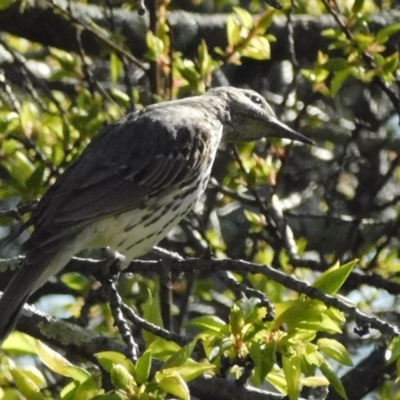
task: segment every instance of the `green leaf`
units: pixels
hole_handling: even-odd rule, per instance
[[[265,218],[262,214],[256,213],[253,212],[245,209],[244,212],[244,214],[247,220],[253,224],[259,224],[262,222],[264,225],[265,223]]]
[[[196,87],[200,78],[197,70],[195,67],[194,63],[192,61],[188,61],[179,65],[178,62],[175,66],[176,68],[179,72],[182,77],[182,78],[186,79],[188,83],[194,87]]]
[[[376,41],[381,44],[386,42],[391,36],[399,32],[400,32],[400,23],[396,23],[387,26],[383,28],[377,33],[376,37]]]
[[[359,13],[362,9],[364,4],[364,0],[355,0],[353,5],[352,10],[353,14],[355,14]]]
[[[309,324],[321,322],[323,319],[323,313],[326,309],[326,307],[323,303],[311,300],[304,301],[300,299],[299,300],[289,301],[282,303],[276,303],[276,313],[277,317],[274,323],[274,329],[278,329],[281,325],[286,324],[288,325],[288,331],[294,330],[298,329],[298,324]]]
[[[129,104],[129,100],[130,102],[129,96],[124,92],[114,87],[112,88],[111,88],[110,92],[114,100],[116,100],[119,105],[127,107]]]
[[[149,60],[154,61],[158,61],[161,57],[163,53],[164,49],[164,44],[162,40],[153,34],[153,32],[149,30],[146,35],[146,42],[149,50],[146,55]]]
[[[73,272],[69,272],[62,275],[61,280],[68,286],[74,290],[83,293],[89,290],[90,290],[90,281],[86,277],[79,273]]]
[[[78,385],[76,382],[72,381],[73,382],[70,382],[65,386],[61,389],[60,394],[60,398],[64,400],[74,400],[76,391],[77,391]]]
[[[21,182],[26,182],[27,177],[31,176],[34,171],[34,166],[25,154],[21,151],[16,151],[14,154],[14,162],[12,166],[13,168],[11,172],[12,176],[16,179]]]
[[[246,46],[240,49],[239,48],[239,52],[242,56],[258,60],[265,60],[270,59],[271,55],[271,51],[270,44],[267,38],[262,36],[257,37],[252,37],[246,45]]]
[[[110,56],[110,69],[111,79],[112,83],[117,83],[121,75],[123,69],[123,65],[121,60],[113,51]]]
[[[383,54],[377,53],[375,53],[374,56],[374,60],[377,66],[382,68],[385,63],[385,58],[381,55]]]
[[[400,377],[400,360],[399,358],[396,362],[396,365],[397,377]]]
[[[331,368],[329,364],[328,364],[325,359],[324,362],[320,365],[320,369],[322,373],[328,380],[332,386],[343,399],[348,400],[347,397],[345,390],[340,380]]]
[[[0,0],[0,10],[4,10],[11,6],[12,4],[16,2],[16,0]]]
[[[283,369],[287,383],[287,392],[290,400],[297,400],[299,396],[300,390],[301,365],[301,360],[299,355],[295,354],[289,357],[284,355],[282,358]]]
[[[303,356],[305,361],[312,367],[313,373],[315,369],[314,367],[319,367],[325,359],[324,358],[321,353],[317,350],[317,346],[314,345],[310,343],[308,343],[305,347],[305,351],[302,352],[302,356]],[[303,373],[305,373],[305,368],[303,363]]]
[[[233,47],[236,45],[240,42],[240,34],[241,28],[235,16],[233,15],[229,15],[227,19],[227,23],[226,27],[227,31],[227,37],[229,46]]]
[[[132,362],[124,355],[120,353],[111,351],[106,351],[104,352],[100,352],[95,354],[95,356],[98,360],[101,365],[106,371],[110,373],[114,365],[117,364],[121,365],[125,367],[129,373],[134,374],[135,368]]]
[[[260,299],[254,297],[248,298],[250,299],[245,298],[238,301],[237,304],[240,309],[243,318],[245,322],[246,323],[253,322],[253,318],[257,318],[259,309],[258,304],[260,303]]]
[[[323,338],[319,339],[317,343],[320,350],[330,357],[334,359],[340,363],[344,365],[351,366],[353,365],[352,361],[345,347],[340,343],[333,339]]]
[[[112,367],[111,374],[111,379],[114,386],[117,390],[129,390],[129,391],[136,387],[136,385],[135,381],[133,377],[124,366],[117,364],[116,364]]]
[[[318,316],[312,315],[309,320],[305,319],[304,321],[299,321],[292,329],[305,329],[313,331],[321,331],[330,333],[334,334],[335,333],[342,333],[342,331],[339,324],[328,317],[325,313],[326,309]]]
[[[38,340],[35,341],[37,353],[40,358],[45,365],[51,370],[56,373],[60,375],[69,377],[70,375],[66,368],[73,366],[68,360],[63,357],[58,353]]]
[[[163,323],[161,315],[159,298],[156,292],[154,296],[149,289],[148,291],[148,298],[146,302],[142,305],[143,316],[147,321],[159,327],[163,327]],[[143,337],[145,341],[147,347],[155,340],[159,337],[145,330],[142,330]]]
[[[369,34],[365,34],[360,32],[356,32],[354,35],[354,39],[361,50],[363,50],[367,48],[369,46],[374,43],[375,39],[375,37]]]
[[[250,13],[244,9],[239,7],[233,7],[233,9],[236,15],[239,17],[242,24],[247,30],[251,30],[251,29],[253,26],[253,19]]]
[[[273,21],[274,14],[275,14],[274,10],[267,10],[263,12],[263,13],[259,18],[256,23],[257,29],[256,28],[256,33],[257,35],[261,35],[265,33],[270,26]]]
[[[332,57],[321,65],[323,68],[329,71],[339,71],[344,69],[348,67],[348,61],[343,58],[337,57]]]
[[[334,39],[337,39],[343,35],[343,33],[338,29],[328,28],[330,29],[323,30],[321,34],[322,34],[323,37]]]
[[[124,394],[120,392],[109,392],[111,393],[101,394],[96,396],[90,399],[93,400],[128,400],[128,397]]]
[[[190,400],[190,395],[189,390],[185,382],[179,374],[173,369],[158,371],[155,376],[155,380],[158,384],[160,388],[166,392],[178,397],[184,400]]]
[[[244,326],[244,321],[242,313],[240,309],[237,304],[234,304],[232,308],[229,316],[230,330],[233,335],[237,335],[241,334],[242,329]]]
[[[200,330],[212,333],[221,333],[225,334],[228,333],[227,324],[217,316],[210,315],[208,316],[202,316],[194,319],[185,324],[185,327],[189,327],[196,328],[200,329]]]
[[[307,330],[297,329],[291,333],[290,336],[290,343],[307,343],[307,347],[312,345],[311,344],[306,342],[310,342],[315,338],[316,334],[317,333]],[[315,346],[315,349],[317,349],[317,346]]]
[[[64,119],[62,122],[62,134],[63,138],[66,143],[69,143],[71,139],[71,127]],[[52,158],[53,160],[55,159],[53,158]]]
[[[351,74],[351,69],[344,69],[344,70],[336,72],[334,75],[333,79],[331,80],[330,89],[330,94],[332,98],[336,96],[344,82],[348,79]]]
[[[25,374],[22,370],[14,368],[10,368],[9,370],[13,378],[15,383],[19,390],[25,398],[35,400],[45,400],[45,398],[42,394],[39,387],[37,385],[29,376]]]
[[[40,370],[33,366],[28,366],[24,367],[18,367],[18,370],[22,372],[32,380],[38,387],[43,388],[47,386],[48,385],[44,376]]]
[[[163,369],[167,369],[173,367],[178,367],[182,365],[188,360],[191,355],[192,354],[197,342],[197,338],[193,340],[188,344],[184,346],[177,352],[172,355],[166,362],[163,367]]]
[[[181,348],[179,345],[173,342],[158,337],[150,344],[147,350],[151,351],[153,357],[161,360],[165,361],[173,354],[179,351]]]
[[[201,76],[205,78],[208,74],[212,72],[214,66],[212,57],[209,54],[206,42],[202,39],[201,42],[198,48],[198,58],[200,66],[200,70]]]
[[[150,351],[146,351],[137,361],[135,365],[135,373],[134,375],[136,380],[139,384],[143,384],[146,383],[149,377],[151,368],[151,353]]]
[[[250,347],[249,352],[250,356],[253,361],[255,365],[255,372],[258,382],[258,386],[261,386],[264,382],[265,378],[268,374],[273,368],[276,361],[276,343],[267,344],[255,342],[253,342]]]
[[[179,367],[174,368],[184,380],[185,382],[189,382],[197,378],[207,372],[214,370],[217,366],[210,364],[204,364],[196,362],[190,358],[185,364]]]
[[[26,185],[27,189],[31,191],[35,194],[37,194],[38,190],[40,187],[42,182],[45,169],[45,167],[44,163],[41,163],[35,170],[26,181]]]
[[[329,381],[324,377],[320,376],[308,376],[310,377],[305,377],[301,379],[301,384],[305,386],[311,387],[322,386],[327,386],[329,385]]]
[[[71,370],[71,376],[74,375],[73,380],[76,376],[79,379],[79,383],[76,388],[74,392],[73,399],[71,400],[82,400],[91,399],[98,394],[102,392],[100,388],[99,390],[93,377],[85,371],[88,376],[85,380],[85,375],[82,373],[83,369],[74,367],[68,367],[66,368]],[[71,369],[76,369],[74,371]]]
[[[91,374],[84,369],[79,367],[73,366],[65,366],[64,369],[67,375],[76,381],[80,383],[91,382],[92,385],[95,386],[95,384]]]
[[[343,312],[340,311],[334,308],[330,308],[325,311],[325,314],[334,321],[338,322],[341,324],[345,322],[346,320],[345,316],[344,316]]]
[[[245,209],[244,212],[245,217],[253,226],[251,227],[251,231],[252,233],[256,233],[260,232],[265,229],[266,224],[267,226],[266,220],[264,215],[250,211]]]
[[[314,283],[312,286],[326,293],[331,295],[336,293],[341,287],[346,280],[349,275],[352,271],[358,260],[354,260],[342,266],[336,264],[323,273]]]
[[[3,344],[1,348],[5,351],[16,352],[23,354],[37,355],[35,348],[35,341],[32,337],[17,331],[13,331]]]
[[[282,393],[286,395],[287,393],[287,383],[285,377],[283,373],[279,371],[280,372],[277,372],[273,371],[269,373],[267,377],[267,381],[270,383],[277,389]]]
[[[397,52],[389,56],[384,59],[384,64],[382,68],[382,71],[385,73],[391,73],[396,71],[399,65],[399,53]]]
[[[389,347],[390,355],[390,357],[388,361],[386,362],[389,364],[399,359],[400,359],[400,338],[398,337],[397,337],[393,339]]]

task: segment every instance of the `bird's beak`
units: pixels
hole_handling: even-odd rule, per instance
[[[281,122],[277,119],[275,118],[271,118],[270,123],[271,123],[271,127],[273,132],[271,136],[280,138],[284,138],[292,140],[301,142],[306,144],[315,145],[315,143],[314,142],[298,132],[292,129],[288,126]]]

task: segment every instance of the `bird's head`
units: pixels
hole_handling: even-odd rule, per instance
[[[264,138],[284,138],[297,141],[308,144],[314,144],[311,140],[286,125],[278,120],[273,110],[262,96],[253,90],[241,89],[230,87],[220,87],[209,90],[206,95],[218,98],[220,104],[224,105],[225,111],[225,115],[223,139],[224,142],[255,141]]]

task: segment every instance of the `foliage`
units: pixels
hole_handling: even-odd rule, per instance
[[[149,11],[151,25],[142,32],[146,51],[137,51],[117,19],[135,5],[124,1],[114,10],[107,1],[98,6],[104,21],[85,19],[74,9],[47,2],[48,11],[73,27],[78,44],[73,51],[12,32],[0,31],[0,164],[1,238],[18,231],[29,216],[30,201],[41,196],[103,126],[130,112],[152,103],[201,93],[222,82],[254,88],[268,97],[280,118],[315,139],[318,147],[288,146],[277,140],[221,149],[209,188],[194,214],[161,243],[164,248],[205,264],[208,268],[195,268],[170,284],[175,303],[168,309],[176,328],[164,327],[166,299],[159,300],[165,283],[151,263],[138,272],[134,268],[119,279],[118,290],[126,306],[143,319],[134,321],[132,331],[141,348],[137,361],[131,360],[103,293],[95,279],[72,268],[58,280],[69,300],[49,310],[60,316],[71,316],[98,338],[113,345],[88,355],[83,344],[49,337],[51,346],[15,331],[3,345],[0,360],[0,399],[152,399],[201,397],[192,383],[206,377],[218,400],[217,378],[262,388],[266,385],[291,400],[312,396],[320,388],[328,387],[344,399],[355,399],[351,388],[361,383],[342,378],[344,369],[357,372],[356,360],[366,356],[371,342],[382,347],[381,381],[368,389],[385,398],[394,398],[400,373],[400,346],[396,326],[384,323],[389,312],[397,316],[398,273],[399,179],[399,78],[398,21],[376,28],[373,14],[390,9],[390,3],[361,0],[319,4],[283,2],[283,11],[273,10],[261,1],[237,2],[215,1],[211,14],[229,10],[224,21],[223,40],[214,44],[209,36],[200,37],[190,52],[177,47],[192,35],[190,29],[177,36],[167,10],[182,7],[178,2],[161,1]],[[297,51],[296,14],[306,14],[318,24],[330,14],[333,23],[321,33],[326,44],[314,49],[314,60],[303,60]],[[0,15],[15,8],[18,16],[36,7],[28,1],[0,1]],[[2,248],[0,274],[20,251],[21,239]],[[213,268],[211,256],[233,262]],[[285,15],[287,21],[283,37],[276,21]],[[55,293],[50,281],[39,296]],[[290,49],[282,60],[275,59],[283,47]],[[86,45],[91,36],[102,50]],[[270,269],[245,269],[256,265],[272,265]],[[270,318],[270,302],[275,307],[274,319]],[[190,9],[208,5],[192,2]],[[86,2],[75,2],[71,5],[86,7]],[[237,259],[245,260],[235,269]]]

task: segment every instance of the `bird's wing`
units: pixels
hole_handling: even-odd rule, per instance
[[[164,124],[161,119],[155,119],[144,116],[125,119],[108,127],[95,137],[76,162],[69,167],[40,201],[32,217],[35,231],[24,247],[26,252],[47,244],[56,246],[59,239],[79,233],[89,224],[105,217],[134,209],[145,203],[148,199],[189,183],[198,176],[207,150],[203,126],[201,133],[195,126],[184,124],[173,126]]]

